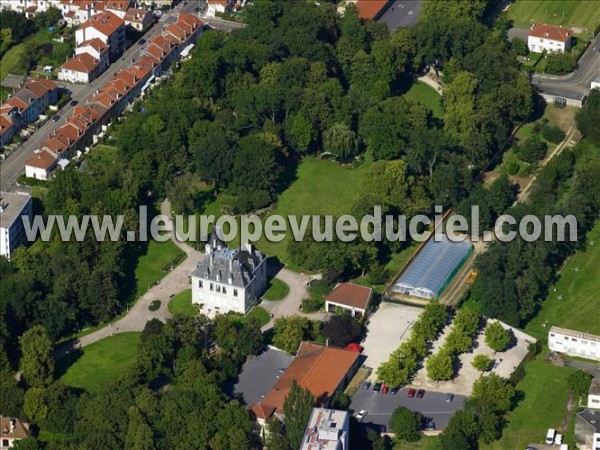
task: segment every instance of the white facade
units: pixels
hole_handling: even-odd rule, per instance
[[[192,303],[199,304],[202,312],[211,318],[220,313],[235,312],[246,314],[255,303],[266,288],[267,278],[266,256],[248,244],[239,249],[231,249],[213,236],[206,246],[206,254],[191,275]]]
[[[207,5],[206,13],[206,17],[215,17],[217,13],[224,13],[226,9],[227,4],[227,0],[208,0]]]
[[[89,84],[92,80],[90,74],[84,71],[80,71],[72,70],[61,68],[57,76],[58,80],[67,82],[72,83]]]
[[[75,56],[83,53],[87,53],[99,61],[99,71],[104,72],[108,67],[110,65],[108,51],[105,49],[104,51],[100,51],[93,46],[89,44],[83,45],[75,48]]]
[[[598,75],[591,83],[591,89],[600,89],[600,74],[598,74]]]
[[[550,350],[574,356],[600,361],[600,337],[595,335],[575,331],[552,326],[549,332],[548,339],[548,343]]]
[[[573,32],[571,29],[543,24],[542,25],[533,26],[528,33],[528,47],[531,52],[538,53],[545,52],[563,53],[571,49]]]
[[[26,241],[24,228],[21,216],[25,215],[31,218],[32,214],[32,207],[31,196],[27,194],[0,192],[0,255],[5,256],[8,260],[15,248]]]
[[[594,378],[591,383],[588,395],[588,400],[587,407],[591,409],[600,409],[600,378]]]
[[[313,408],[312,412],[307,425],[302,443],[301,450],[347,450],[349,447],[349,413],[345,411],[321,408]]]
[[[541,38],[533,36],[528,36],[528,47],[531,52],[536,53],[540,53],[544,51],[551,52],[556,52],[563,53],[570,48],[570,41],[563,42],[546,38]]]

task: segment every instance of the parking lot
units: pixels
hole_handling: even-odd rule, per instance
[[[234,388],[234,393],[242,396],[244,401],[248,405],[259,402],[267,392],[269,392],[281,375],[281,370],[285,370],[290,364],[292,360],[291,356],[284,352],[270,348],[258,356],[252,356],[248,358],[241,371],[238,382]]]
[[[437,430],[444,429],[447,425],[449,420],[457,410],[462,408],[466,397],[455,395],[454,399],[450,403],[446,402],[446,393],[430,392],[426,392],[423,398],[411,397],[407,397],[409,387],[402,388],[395,396],[390,393],[384,394],[372,390],[372,386],[368,389],[360,389],[353,398],[350,407],[354,414],[361,410],[366,410],[367,414],[362,421],[364,423],[372,423],[379,426],[384,426],[389,429],[389,421],[394,410],[400,406],[404,406],[413,411],[417,411],[422,414],[425,418],[432,419]]]
[[[365,365],[373,369],[373,377],[380,364],[388,360],[391,353],[405,340],[407,340],[410,335],[411,326],[423,310],[419,307],[382,302],[376,312],[371,315],[367,324],[368,333],[365,341],[361,344],[364,348],[363,354],[366,358]]]

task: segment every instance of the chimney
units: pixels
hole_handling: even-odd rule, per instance
[[[15,428],[16,423],[16,419],[12,418],[9,420],[10,426],[10,433],[13,433]]]

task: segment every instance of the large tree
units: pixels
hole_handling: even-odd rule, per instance
[[[344,347],[361,336],[361,325],[349,314],[343,313],[331,316],[328,321],[324,323],[322,330],[323,336],[328,339],[330,344],[335,346]]]
[[[54,373],[53,344],[42,325],[34,325],[19,338],[22,357],[20,361],[20,367],[23,376],[28,385],[35,387],[43,387],[48,385],[52,382]]]
[[[598,125],[600,122],[600,88],[591,90],[586,102],[582,108],[576,113],[576,122],[579,129],[587,138],[597,146],[600,146],[600,128]]]
[[[506,329],[497,321],[495,321],[487,326],[484,333],[485,335],[485,343],[492,349],[497,352],[503,352],[512,340],[512,332]]]
[[[394,410],[390,420],[390,426],[391,430],[395,435],[397,439],[404,440],[410,442],[414,442],[419,440],[421,436],[420,431],[422,426],[423,418],[421,414],[417,412],[414,412],[405,407],[401,406]]]
[[[285,400],[283,410],[285,417],[285,424],[286,434],[291,448],[295,449],[300,447],[303,438],[304,432],[310,416],[315,399],[310,391],[301,387],[294,381],[290,390]]]

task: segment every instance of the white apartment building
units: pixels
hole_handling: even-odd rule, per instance
[[[591,383],[588,395],[588,400],[587,407],[591,409],[600,409],[600,378],[594,378]]]
[[[572,45],[572,40],[573,32],[571,29],[543,24],[532,27],[528,34],[528,47],[531,52],[540,53],[544,51],[564,53],[570,49]]]
[[[99,68],[100,72],[104,72],[108,67],[110,63],[109,58],[108,46],[104,42],[97,38],[95,38],[90,40],[82,42],[79,46],[75,48],[75,55],[79,55],[85,53],[89,54],[94,58],[99,61]]]
[[[345,411],[321,408],[313,408],[305,433],[300,450],[347,450],[349,447],[349,413]]]
[[[217,314],[232,311],[246,314],[264,291],[267,284],[267,270],[266,255],[256,249],[250,244],[244,244],[240,249],[231,249],[213,233],[205,247],[206,253],[204,257],[197,265],[191,276],[192,302],[200,305],[201,312],[212,318]]]
[[[32,204],[30,195],[23,193],[16,193],[0,192],[0,254],[10,260],[11,255],[15,248],[26,241],[25,232],[21,216],[25,216],[32,217]]]
[[[114,60],[125,50],[125,21],[111,12],[107,11],[95,15],[79,26],[75,33],[76,41],[76,45],[79,46],[83,43],[94,39],[98,39],[108,46],[110,59]]]
[[[600,450],[600,411],[589,409],[585,409],[576,414],[575,425],[575,431],[574,436],[577,447],[581,450]]]
[[[566,329],[554,326],[549,330],[548,343],[550,350],[574,356],[600,361],[600,336],[590,334]]]

